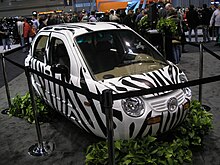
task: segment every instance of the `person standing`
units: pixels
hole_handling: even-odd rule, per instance
[[[26,18],[24,18],[24,22],[23,26],[24,24],[23,28],[23,32],[24,42],[25,44],[29,44],[29,36],[31,29],[31,27]],[[26,48],[25,51],[27,51]]]
[[[89,22],[97,22],[97,20],[95,16],[95,11],[91,11],[89,18]]]
[[[119,18],[117,13],[116,15],[116,11],[112,9],[111,11],[110,9],[109,21],[111,22],[115,22],[120,23],[120,18]]]
[[[182,34],[181,24],[181,20],[178,16],[178,14],[176,10],[175,9],[171,9],[168,14],[166,18],[167,19],[169,19],[173,21],[174,23],[175,21],[176,27],[176,32],[172,34],[172,52],[171,54],[167,54],[167,59],[175,64],[178,64],[180,60],[181,56],[181,50],[180,52],[181,48],[180,50],[181,41],[180,38]]]
[[[210,9],[208,9],[206,4],[203,4],[203,8],[201,12],[202,20],[201,22],[202,24],[203,40],[203,42],[210,42],[209,28],[210,20],[212,15],[212,11],[211,13]]]
[[[30,22],[29,25],[30,25],[29,38],[29,42],[32,42],[37,33],[36,25],[35,27],[33,24],[33,22]]]
[[[37,33],[39,29],[39,25],[40,25],[38,20],[37,17],[38,16],[32,16],[32,20],[30,21],[34,24],[32,25],[36,31]]]
[[[39,20],[39,30],[45,27],[46,27],[45,19],[46,21],[45,17],[40,17]]]
[[[214,24],[214,26],[216,30],[216,44],[214,45],[220,45],[220,5],[218,5],[218,8],[214,11],[210,20],[210,25],[208,26],[212,27]]]
[[[102,22],[109,22],[109,11],[107,10],[104,15],[105,16],[101,17],[99,21]]]
[[[10,34],[6,19],[3,19],[3,21],[1,25],[0,26],[0,34],[2,39],[3,47],[3,51],[6,51],[6,45],[10,51],[11,47],[10,45],[11,45],[9,37],[9,32]]]
[[[80,15],[80,22],[88,22],[89,17],[88,16],[87,12],[83,9]]]
[[[122,21],[122,23],[126,25],[132,29],[134,29],[135,21],[133,18],[133,10],[128,10],[128,13],[127,14]]]
[[[24,42],[23,29],[24,24],[22,16],[21,18],[20,16],[17,22],[17,25],[18,33],[20,41],[20,45],[23,47],[24,46]],[[23,52],[25,52],[25,48],[23,48]]]
[[[75,11],[74,10],[71,20],[72,24],[73,23],[79,22],[79,17],[77,12]]]
[[[180,21],[180,38],[182,50],[182,53],[186,53],[189,51],[185,49],[186,39],[185,31],[186,32],[188,31],[188,27],[185,22],[184,19],[184,11],[180,8],[182,7],[177,7],[176,10],[177,10],[177,14],[178,18]]]
[[[162,3],[159,8],[158,11],[158,19],[165,18],[166,18],[167,14],[167,9],[166,11],[165,5],[166,4]]]
[[[186,14],[186,18],[188,23],[189,31],[189,42],[191,42],[192,34],[192,30],[194,31],[195,37],[195,42],[198,42],[198,33],[199,17],[198,12],[194,9],[194,5],[190,5],[189,10]]]

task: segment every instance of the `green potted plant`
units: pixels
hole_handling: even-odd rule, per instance
[[[145,34],[146,30],[150,29],[150,27],[148,15],[146,15],[142,17],[140,21],[139,21],[137,25],[138,25],[138,30],[143,36]]]
[[[162,135],[155,137],[151,136],[147,136],[142,138],[126,140],[118,140],[114,142],[115,158],[116,165],[148,164],[146,165],[171,165],[192,164],[193,150],[196,147],[201,147],[203,144],[203,140],[204,136],[208,134],[213,127],[212,123],[213,119],[213,115],[211,113],[204,110],[200,102],[196,100],[192,100],[190,107],[189,112],[185,120],[181,125],[166,133]],[[103,165],[108,164],[108,148],[106,140],[105,140],[89,145],[86,152],[86,156],[85,165]]]
[[[176,33],[177,35],[177,25],[175,21],[173,19],[169,18],[161,18],[157,23],[156,27],[157,31],[161,33],[162,35],[163,40],[163,44],[162,49],[163,47],[163,53],[164,57],[169,60],[169,57],[167,58],[167,55],[173,54],[172,53],[171,49],[172,51],[171,44],[172,46],[172,41],[173,35],[174,37]]]
[[[170,34],[174,35],[177,31],[177,26],[174,20],[173,19],[165,18],[161,18],[157,23],[156,28],[160,33],[165,34]]]

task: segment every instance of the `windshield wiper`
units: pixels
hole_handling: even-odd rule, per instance
[[[140,63],[158,63],[164,65],[166,65],[166,63],[156,61],[152,60],[146,60],[148,61],[144,60],[139,60],[133,61],[135,60],[127,60],[129,61],[124,61],[124,63],[118,65],[118,67],[127,66],[128,65]]]

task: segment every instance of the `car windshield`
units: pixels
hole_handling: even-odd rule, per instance
[[[76,38],[76,42],[77,42],[85,58],[85,59],[96,79],[99,80],[110,78],[125,76],[144,73],[150,72],[164,67],[168,64],[164,58],[147,42],[140,37],[132,31],[128,30],[107,30],[105,31],[91,32],[87,34],[81,35]]]

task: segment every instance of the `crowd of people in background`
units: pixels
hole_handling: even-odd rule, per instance
[[[2,43],[3,47],[3,51],[4,51],[8,50],[5,48],[11,49],[11,44],[20,43],[21,46],[23,46],[26,44],[30,43],[35,36],[39,30],[39,22],[36,16],[33,16],[32,19],[28,19],[24,17],[19,17],[15,19],[9,18],[4,18],[1,20],[0,27],[0,36]],[[23,52],[25,52],[29,49],[25,49],[24,47]]]
[[[214,7],[210,7],[208,8],[206,4],[199,8],[195,8],[194,5],[191,5],[187,8],[183,8],[179,7],[173,8],[172,3],[166,2],[168,3],[159,3],[161,4],[153,3],[148,5],[144,8],[139,8],[135,9],[135,11],[131,9],[126,12],[123,10],[112,10],[103,12],[91,11],[90,12],[83,10],[81,12],[65,13],[60,14],[56,13],[45,15],[33,15],[32,18],[18,17],[16,19],[16,26],[14,26],[14,36],[16,33],[19,43],[23,46],[27,43],[31,42],[31,41],[39,30],[46,26],[54,25],[62,23],[87,22],[96,22],[100,21],[109,22],[109,21],[124,24],[128,26],[145,37],[145,33],[150,29],[156,29],[156,24],[161,18],[166,19],[172,19],[176,22],[178,30],[177,36],[172,36],[176,39],[179,38],[182,53],[187,52],[184,47],[186,40],[185,32],[189,31],[188,32],[188,38],[189,42],[192,42],[192,32],[194,30],[195,42],[198,42],[198,27],[202,28],[203,36],[203,42],[211,42],[211,36],[216,35],[216,45],[220,45],[220,6],[214,5]],[[0,35],[2,40],[3,48],[5,51],[7,45],[10,50],[10,28],[7,24],[7,19],[3,18],[0,24]],[[177,56],[175,60],[169,59],[178,64],[181,55],[173,55]],[[23,51],[26,52],[25,48]]]

